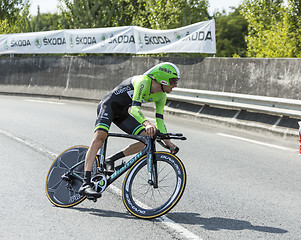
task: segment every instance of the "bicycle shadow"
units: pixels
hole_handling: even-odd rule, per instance
[[[182,213],[168,213],[168,217],[181,224],[198,225],[203,228],[207,230],[213,231],[226,230],[231,230],[235,231],[242,230],[247,230],[263,232],[267,233],[282,234],[289,232],[284,229],[266,226],[260,226],[252,225],[249,221],[225,218],[216,217],[206,218],[201,217],[196,213]]]
[[[73,207],[71,208],[82,212],[86,212],[96,216],[108,218],[109,217],[117,218],[132,219],[138,219],[127,212],[119,212],[108,210],[101,209],[95,208],[85,208],[77,207]]]
[[[206,218],[200,217],[200,214],[195,213],[175,212],[173,213],[168,213],[167,217],[179,224],[198,225],[203,228],[207,230],[213,231],[226,230],[231,230],[235,231],[246,230],[256,231],[268,233],[279,234],[284,234],[288,232],[288,231],[284,229],[266,226],[262,226],[252,225],[249,221],[216,217]],[[114,211],[95,208],[88,208],[75,207],[71,208],[82,212],[86,212],[96,216],[107,218],[112,218],[110,217],[116,218],[131,219],[136,220],[136,217],[127,212],[120,212]],[[150,221],[158,221],[158,219],[153,219]]]

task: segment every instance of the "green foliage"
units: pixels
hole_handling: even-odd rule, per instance
[[[207,11],[208,5],[208,0],[137,0],[60,0],[60,8],[63,14],[63,17],[61,21],[61,26],[65,28],[79,28],[102,27],[127,26],[133,25],[156,29],[168,29],[180,27],[204,20],[206,19],[208,15]]]
[[[45,31],[58,30],[60,15],[56,14],[58,13],[51,14],[53,13],[38,13],[38,15],[31,18],[31,21],[35,32],[40,31]]]
[[[14,0],[8,1],[10,0],[3,0],[5,1],[0,1],[0,34],[15,33],[21,32],[25,32],[27,31],[27,27],[29,23],[29,10],[30,4],[28,0]]]
[[[208,17],[208,11],[207,13],[208,5],[208,0],[175,0],[177,1],[171,0],[149,0],[146,5],[149,12],[148,17],[152,29],[169,29],[176,28],[184,26],[198,22],[206,20]]]
[[[20,0],[1,0],[0,3],[0,21],[8,20],[6,21],[10,24],[11,24],[16,22],[19,18],[21,12],[24,7],[28,1]]]
[[[116,16],[114,18],[113,22],[114,26],[130,26],[132,25],[144,27],[150,27],[150,24],[148,18],[148,14],[146,1],[142,0],[119,0],[117,6]]]
[[[61,24],[64,25],[69,24],[64,28],[87,28],[105,26],[111,25],[111,21],[114,15],[115,10],[116,6],[111,5],[115,1],[107,0],[101,0],[103,1],[95,0],[60,0],[61,5],[61,9],[64,19]]]
[[[139,25],[143,24],[148,25],[145,9],[145,1],[137,0],[73,0],[60,0],[60,8],[62,12],[63,17],[61,22],[61,26],[65,28],[87,28],[110,27],[132,25]]]
[[[240,13],[240,8],[232,8],[235,10],[227,15],[225,11],[221,13],[217,11],[214,16],[216,23],[216,44],[217,52],[216,57],[232,57],[233,55],[238,56],[245,57],[246,55],[247,45],[245,41],[245,37],[248,32],[248,23]]]
[[[5,20],[0,20],[0,34],[6,34],[12,32],[12,28],[11,28],[10,24],[9,24],[7,19],[3,19]]]
[[[285,7],[280,0],[245,0],[242,6],[241,12],[247,20],[249,24],[247,40],[247,57],[269,57],[273,58],[290,57],[297,57],[301,55],[300,48],[300,1],[294,0],[289,0],[289,6]]]
[[[290,23],[290,30],[293,34],[296,41],[296,56],[300,58],[301,56],[301,1],[299,0],[289,0],[288,13],[288,20]]]

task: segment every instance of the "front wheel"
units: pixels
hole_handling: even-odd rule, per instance
[[[123,202],[130,213],[139,218],[148,219],[155,218],[167,213],[169,211],[175,206],[180,199],[184,191],[186,183],[186,172],[183,164],[180,159],[176,157],[176,156],[166,152],[156,152],[154,161],[157,165],[158,181],[158,189],[148,183],[148,173],[146,156],[145,156],[138,160],[128,172],[123,183]]]

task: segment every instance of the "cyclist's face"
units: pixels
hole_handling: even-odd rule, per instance
[[[171,93],[174,87],[177,87],[177,83],[173,83],[169,86],[163,85],[163,88],[166,93]]]

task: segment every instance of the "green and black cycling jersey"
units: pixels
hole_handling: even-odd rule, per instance
[[[163,133],[166,133],[166,130],[163,118],[163,112],[166,101],[166,92],[161,92],[151,93],[151,89],[152,79],[145,75],[138,75],[125,80],[103,98],[98,107],[97,112],[98,116],[96,122],[95,131],[100,130],[108,132],[111,124],[113,122],[124,131],[130,134],[140,134],[144,129],[142,123],[147,120],[141,111],[141,106],[143,102],[154,102],[156,111],[156,128]],[[129,115],[128,109],[131,108]]]

